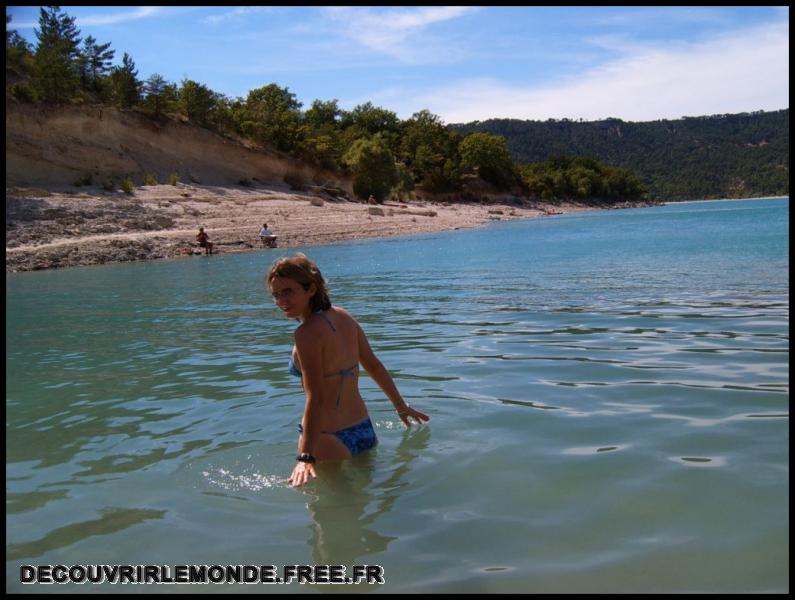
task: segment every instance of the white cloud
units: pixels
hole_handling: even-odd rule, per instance
[[[640,48],[619,47],[625,54],[620,58],[584,72],[581,76],[531,88],[490,79],[469,80],[405,99],[399,113],[402,119],[422,108],[427,108],[449,123],[496,118],[538,119],[563,118],[595,120],[612,116],[636,122],[665,118],[779,109],[789,107],[789,24],[782,22],[741,31],[733,31],[703,42]]]
[[[162,7],[153,7],[141,7],[131,11],[107,15],[100,15],[81,17],[75,21],[79,27],[85,26],[97,26],[115,24],[122,22],[126,22],[155,16],[163,12]]]
[[[428,7],[392,10],[376,12],[370,9],[355,7],[332,7],[326,9],[326,13],[341,26],[343,35],[350,40],[373,51],[393,57],[402,62],[415,64],[435,61],[440,58],[438,52],[429,52],[429,47],[434,46],[435,39],[421,36],[430,25],[462,17],[480,9],[476,7],[454,6],[452,7]]]
[[[249,16],[253,14],[266,13],[273,12],[276,8],[267,6],[255,6],[251,7],[239,7],[233,10],[211,15],[201,20],[202,23],[207,23],[214,24],[234,19],[243,16]],[[220,7],[213,7],[213,8],[221,10]]]
[[[91,26],[100,26],[126,22],[159,15],[164,13],[167,9],[160,7],[151,7],[141,7],[134,10],[121,13],[102,15],[93,15],[76,18],[75,22],[78,27]],[[35,21],[18,23],[12,22],[12,29],[31,29],[39,27],[39,22]],[[62,8],[63,12],[68,15],[68,6],[66,9]]]

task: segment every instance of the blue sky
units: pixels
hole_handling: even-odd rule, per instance
[[[119,64],[125,51],[131,55],[143,80],[155,72],[176,83],[188,77],[230,97],[244,97],[250,90],[271,83],[288,88],[307,109],[313,100],[337,100],[344,110],[368,101],[408,118],[417,111],[426,108],[450,124],[492,118],[596,120],[611,117],[632,121],[789,108],[789,8],[784,6],[754,7],[406,7],[206,7],[62,7],[74,18],[83,38],[91,34],[100,43],[111,42]],[[12,29],[33,43],[38,24],[39,7],[7,7]]]

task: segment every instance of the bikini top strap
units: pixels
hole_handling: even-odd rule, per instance
[[[332,331],[336,333],[336,329],[333,325],[329,318],[325,315],[325,311],[321,310],[317,310],[315,314],[319,314],[328,324],[331,327]]]
[[[340,386],[338,391],[338,395],[336,405],[338,408],[339,406],[344,385],[344,381],[346,377],[355,377],[358,364],[357,364],[349,368],[340,370],[339,372],[328,375],[325,377],[340,376]],[[328,324],[331,328],[334,333],[338,332],[329,318],[325,315],[325,311],[321,309],[314,314],[319,314]]]
[[[336,407],[338,408],[340,403],[342,393],[344,386],[344,382],[346,377],[355,377],[358,364],[346,369],[341,370],[337,373],[328,376],[340,376],[340,385],[338,391],[338,395],[336,403]]]

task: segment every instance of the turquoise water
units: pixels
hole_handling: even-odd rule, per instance
[[[779,592],[788,590],[788,427],[789,358],[788,199],[683,204],[496,223],[483,229],[308,248],[330,282],[333,300],[357,316],[406,399],[433,417],[429,425],[406,433],[383,395],[366,375],[360,382],[381,442],[374,452],[320,471],[320,479],[302,491],[287,487],[304,396],[286,368],[295,323],[282,319],[266,298],[261,279],[268,265],[287,250],[7,275],[6,295],[7,591],[212,592],[223,586],[22,586],[18,566],[56,564],[204,565],[369,564],[384,567],[385,586],[235,585],[236,592]]]

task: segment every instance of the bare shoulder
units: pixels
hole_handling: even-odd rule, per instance
[[[298,327],[296,329],[294,333],[294,338],[297,343],[304,341],[308,341],[313,339],[317,339],[324,331],[318,319],[312,318],[304,322]]]
[[[342,307],[338,305],[334,305],[333,308],[334,311],[347,317],[353,319],[352,315],[345,309]]]
[[[358,323],[354,317],[345,309],[339,306],[335,305],[332,310],[334,310],[336,315],[338,315],[342,320],[346,322],[351,323],[355,326],[358,326]]]

